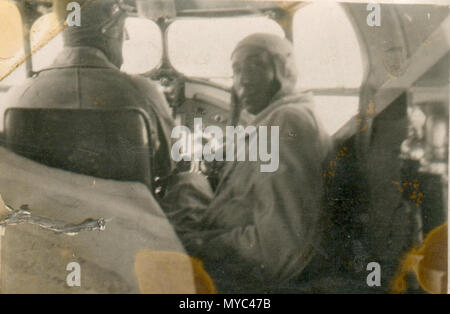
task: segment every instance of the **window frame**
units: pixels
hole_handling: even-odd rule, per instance
[[[240,18],[238,19],[251,18],[264,18],[275,23],[283,33],[286,38],[288,38],[288,31],[280,23],[280,22],[270,15],[266,14],[258,13],[260,14],[249,14],[233,16],[218,16],[213,18],[209,17],[197,16],[188,17],[184,16],[175,18],[170,21],[166,27],[164,34],[164,41],[166,44],[166,61],[169,66],[177,73],[184,76],[197,80],[202,80],[229,87],[226,84],[216,81],[212,78],[207,76],[199,76],[184,72],[177,68],[172,62],[170,58],[170,43],[169,35],[170,29],[173,25],[180,21],[198,20],[211,20],[215,19],[220,20],[233,19]],[[216,79],[221,80],[225,80],[232,79],[232,76],[228,77],[222,76],[216,76]]]

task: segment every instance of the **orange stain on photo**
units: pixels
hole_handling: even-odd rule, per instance
[[[182,253],[144,249],[138,252],[135,258],[135,272],[138,282],[140,292],[144,294],[193,294],[197,293],[202,294],[210,294],[217,293],[214,284],[211,278],[204,268],[203,263],[199,260]]]
[[[448,222],[432,230],[426,237],[422,246],[418,248],[414,248],[407,253],[400,266],[398,273],[393,281],[391,289],[393,293],[403,293],[408,288],[406,278],[408,274],[413,273],[417,279],[422,289],[427,292],[433,294],[446,294],[448,282]]]

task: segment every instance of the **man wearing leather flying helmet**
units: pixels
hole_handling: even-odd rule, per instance
[[[127,75],[119,70],[123,62],[122,49],[124,38],[124,26],[129,8],[122,0],[79,0],[81,11],[81,26],[67,26],[63,31],[64,48],[57,56],[53,64],[37,73],[23,85],[11,90],[5,102],[8,108],[14,107],[29,108],[54,108],[71,109],[107,107],[111,109],[129,106],[138,106],[146,111],[150,119],[151,134],[153,147],[156,152],[156,169],[160,170],[159,176],[167,175],[171,169],[172,163],[168,152],[170,140],[170,133],[173,127],[173,122],[166,99],[154,83],[145,77]],[[66,8],[68,0],[54,1],[54,12],[60,22],[65,21],[70,13]]]
[[[201,259],[220,292],[233,293],[302,292],[313,292],[317,274],[325,274],[321,260],[328,256],[322,242],[326,218],[322,177],[323,165],[331,149],[330,139],[314,115],[311,94],[295,91],[297,75],[292,45],[288,40],[270,34],[253,34],[242,40],[232,54],[233,77],[232,102],[237,118],[241,112],[247,111],[253,118],[248,125],[279,127],[279,168],[273,172],[260,172],[260,166],[265,162],[235,161],[226,165],[214,195],[202,175],[194,173],[181,174],[173,187],[169,187],[163,206],[190,254]]]

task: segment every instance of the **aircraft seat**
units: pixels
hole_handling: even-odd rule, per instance
[[[136,181],[146,184],[152,191],[151,164],[153,154],[151,149],[149,120],[144,111],[137,108],[132,107],[117,109],[45,109],[23,108],[10,108],[5,112],[4,121],[4,140],[7,148],[18,154],[48,166],[100,178],[124,181]]]

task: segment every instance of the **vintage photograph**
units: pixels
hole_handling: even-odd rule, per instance
[[[375,1],[137,0],[0,0],[0,293],[239,294],[444,294],[448,292],[448,173],[449,139],[450,1],[443,0]],[[186,298],[177,305],[180,309],[249,308],[270,308],[270,298],[218,303],[200,303]]]

